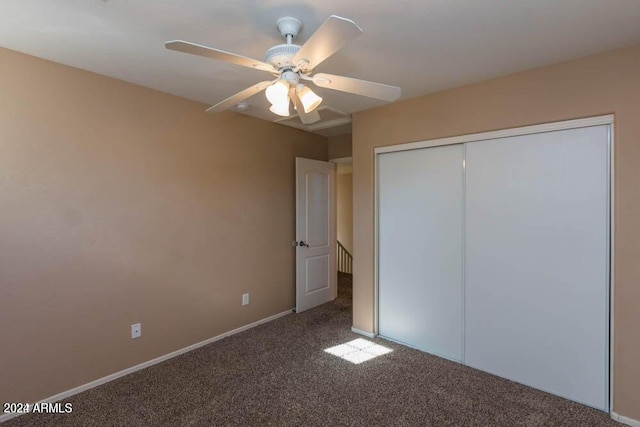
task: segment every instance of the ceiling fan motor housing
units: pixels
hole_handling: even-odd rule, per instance
[[[280,69],[284,67],[292,67],[295,65],[290,61],[296,53],[300,50],[301,46],[293,44],[280,44],[270,48],[266,51],[265,56],[264,62],[268,63],[272,65],[277,69]]]
[[[299,82],[299,77],[297,73],[293,71],[289,70],[285,70],[281,75],[281,79],[288,83],[290,84],[288,85],[295,87]]]

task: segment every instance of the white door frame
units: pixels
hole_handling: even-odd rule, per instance
[[[430,140],[405,143],[374,148],[374,335],[378,334],[378,327],[379,315],[378,311],[379,285],[378,281],[379,239],[378,233],[379,229],[378,166],[378,158],[379,154],[455,144],[468,143],[486,140],[587,127],[603,125],[610,125],[608,160],[609,196],[609,238],[610,246],[608,267],[609,271],[609,355],[608,359],[609,367],[609,412],[613,417],[617,414],[613,413],[614,389],[614,318],[614,267],[615,237],[613,232],[615,228],[614,219],[615,194],[614,169],[615,150],[614,125],[615,116],[612,114],[599,116],[514,128]]]

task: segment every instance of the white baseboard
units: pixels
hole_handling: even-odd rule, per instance
[[[109,375],[74,388],[46,398],[37,403],[56,402],[114,380],[129,374],[143,369],[199,348],[222,339],[247,330],[262,324],[267,323],[276,319],[292,313],[293,308],[284,312],[276,314],[230,331],[183,348],[153,359]],[[0,423],[7,421],[23,414],[18,413],[14,414],[6,414],[0,415]]]
[[[376,334],[358,329],[354,327],[351,327],[351,331],[358,334],[371,338],[375,338]]]
[[[611,418],[614,420],[632,427],[640,427],[640,421],[623,416],[620,415],[612,411],[610,414]]]

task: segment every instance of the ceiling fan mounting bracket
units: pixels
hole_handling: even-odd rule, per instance
[[[295,39],[299,33],[302,27],[301,21],[293,17],[288,16],[286,17],[282,17],[277,20],[277,28],[280,32],[283,37],[290,43],[288,37]]]

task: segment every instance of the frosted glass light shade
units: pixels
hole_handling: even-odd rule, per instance
[[[279,105],[284,104],[286,98],[288,98],[289,84],[283,80],[280,80],[266,88],[265,92],[267,100],[273,105]]]
[[[270,107],[270,111],[276,114],[284,117],[288,117],[290,115],[289,110],[289,106],[290,102],[289,97],[285,95],[284,102],[275,103]]]
[[[308,87],[303,85],[299,85],[297,89],[297,93],[304,108],[305,113],[309,113],[319,106],[323,99],[316,94]]]

